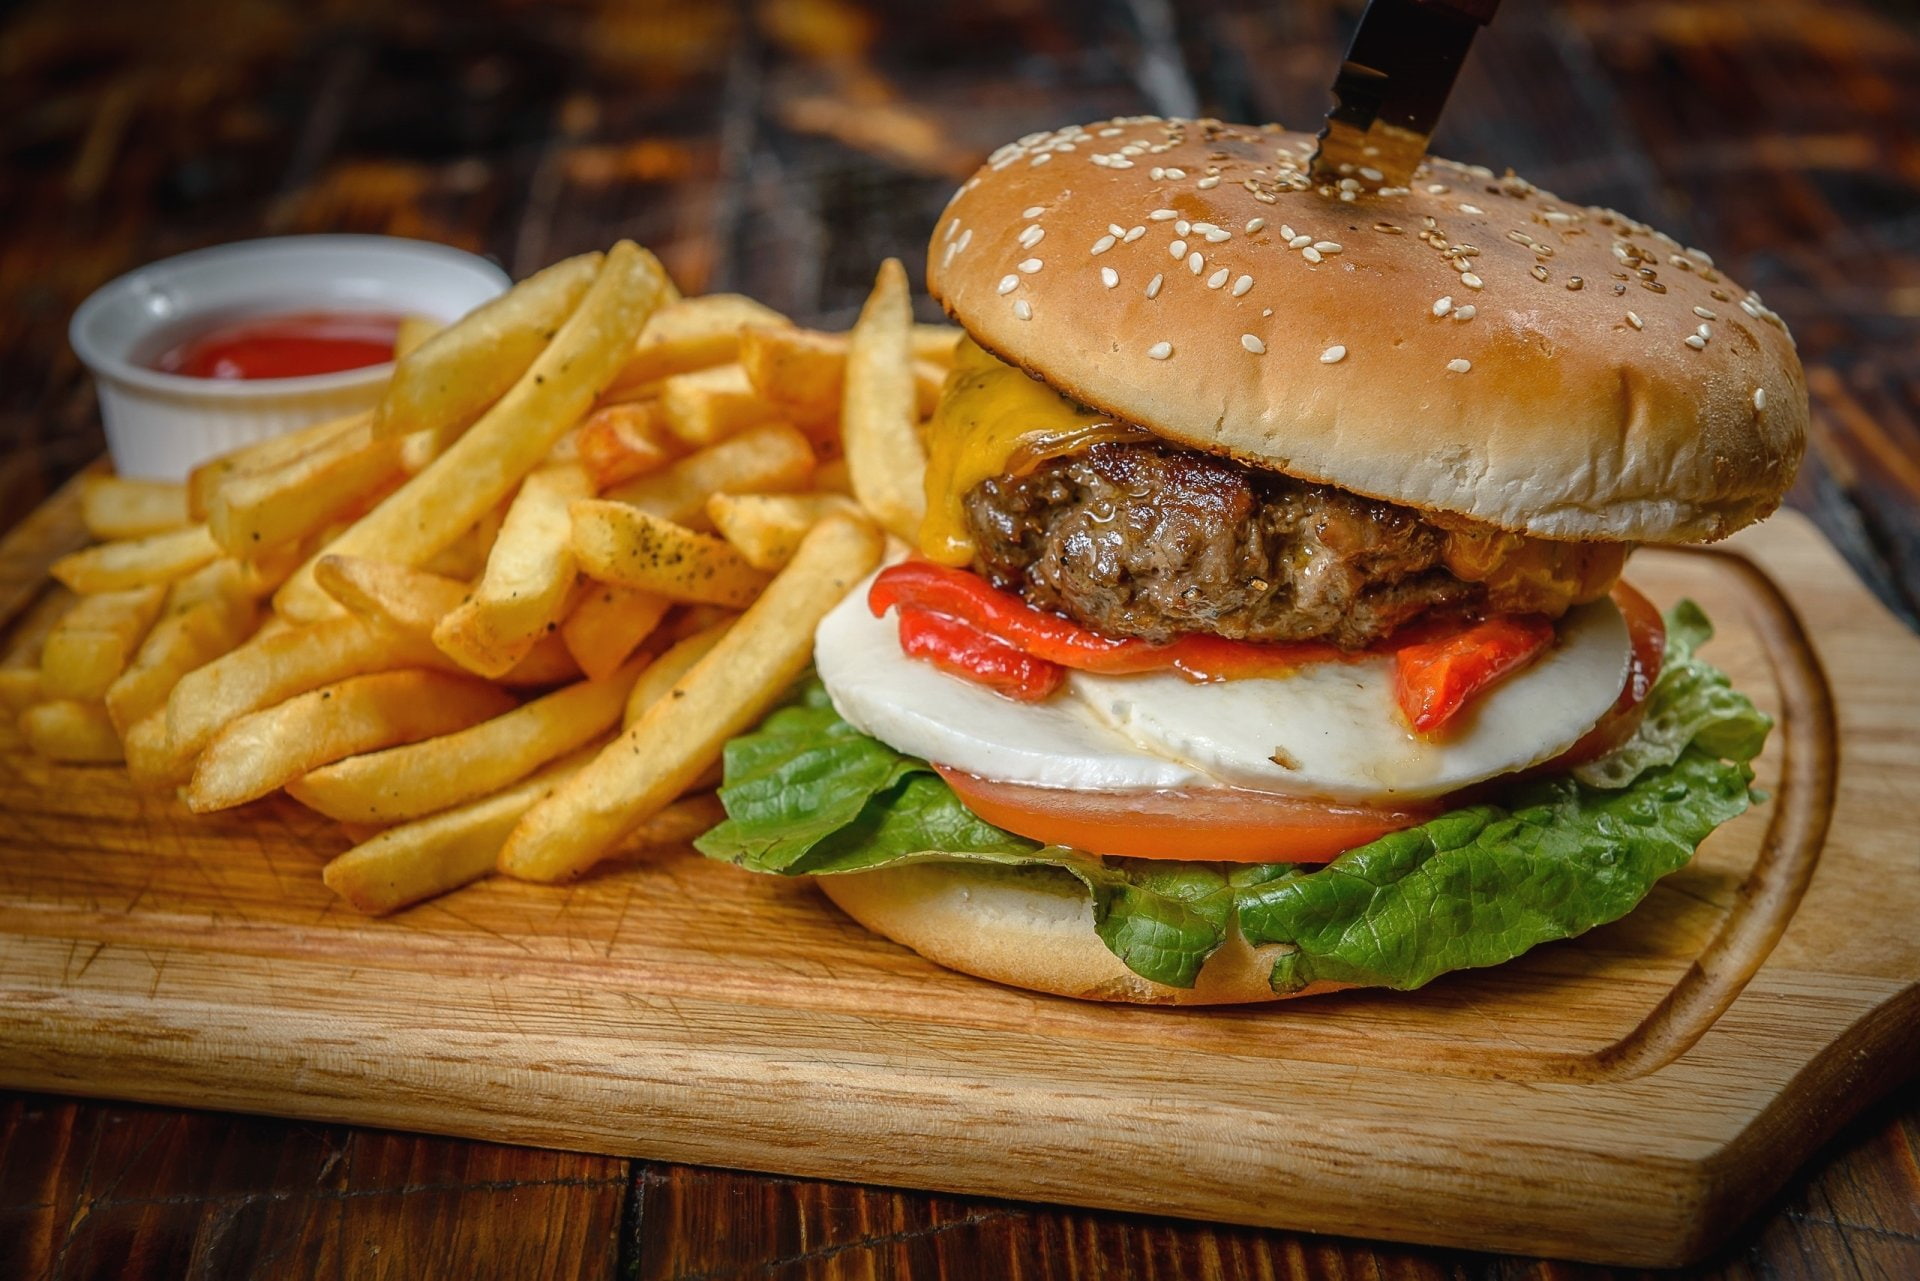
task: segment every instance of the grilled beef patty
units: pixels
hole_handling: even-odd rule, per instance
[[[1050,460],[1026,475],[990,478],[965,496],[966,517],[978,549],[976,567],[993,582],[1103,634],[1163,642],[1193,631],[1257,641],[1327,640],[1347,649],[1361,649],[1421,615],[1471,613],[1487,606],[1485,587],[1458,579],[1442,563],[1447,534],[1410,509],[1239,464],[1229,459],[1155,443],[1099,444],[1082,454]]]

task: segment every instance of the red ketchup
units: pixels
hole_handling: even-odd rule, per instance
[[[230,380],[280,379],[333,373],[385,363],[390,360],[402,317],[388,312],[308,311],[254,317],[215,327],[165,351],[150,363],[154,370],[188,377]]]

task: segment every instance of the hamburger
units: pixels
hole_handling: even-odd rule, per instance
[[[1430,158],[1407,187],[1382,187],[1367,170],[1323,185],[1308,175],[1313,137],[1275,128],[1133,116],[1031,136],[1001,149],[952,197],[929,246],[928,287],[966,334],[927,434],[926,517],[917,543],[833,611],[816,632],[816,678],[726,753],[725,822],[699,842],[704,852],[758,871],[811,876],[853,919],[947,967],[1072,998],[1164,1003],[1241,1003],[1367,985],[1411,990],[1452,969],[1490,965],[1618,918],[1744,808],[1769,721],[1696,651],[1712,632],[1689,601],[1659,612],[1622,577],[1635,545],[1710,542],[1768,515],[1785,493],[1803,447],[1807,393],[1781,318],[1697,251],[1627,216],[1564,201],[1512,174]]]

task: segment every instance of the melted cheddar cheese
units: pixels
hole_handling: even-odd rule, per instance
[[[1023,475],[1047,459],[1079,453],[1099,442],[1149,440],[1151,433],[1072,404],[1044,383],[990,355],[968,338],[957,347],[955,363],[927,432],[926,515],[920,534],[920,550],[927,559],[948,566],[965,566],[972,561],[975,547],[965,521],[964,496],[981,482],[1002,475]]]

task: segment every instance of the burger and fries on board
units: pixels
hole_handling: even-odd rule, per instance
[[[450,324],[401,323],[391,377],[374,408],[222,452],[177,484],[91,475],[81,499],[94,544],[53,566],[62,587],[14,636],[0,686],[35,751],[62,762],[122,762],[135,783],[207,813],[281,792],[341,824],[353,844],[325,867],[325,884],[362,912],[392,912],[492,874],[561,883],[627,848],[683,844],[758,873],[810,877],[853,918],[948,967],[1068,997],[1160,1003],[1250,1002],[1365,985],[1407,989],[1614,921],[1744,809],[1769,721],[1698,653],[1712,629],[1690,601],[1649,602],[1622,577],[1634,545],[1713,541],[1769,514],[1793,477],[1806,425],[1805,381],[1781,319],[1699,252],[1619,213],[1567,203],[1513,175],[1427,158],[1401,180],[1365,164],[1317,168],[1313,137],[1275,128],[1133,116],[1031,135],[1000,149],[955,195],[933,232],[926,280],[958,328],[914,324],[906,271],[889,259],[849,334],[814,332],[742,296],[681,297],[653,255],[628,242],[553,265]]]

